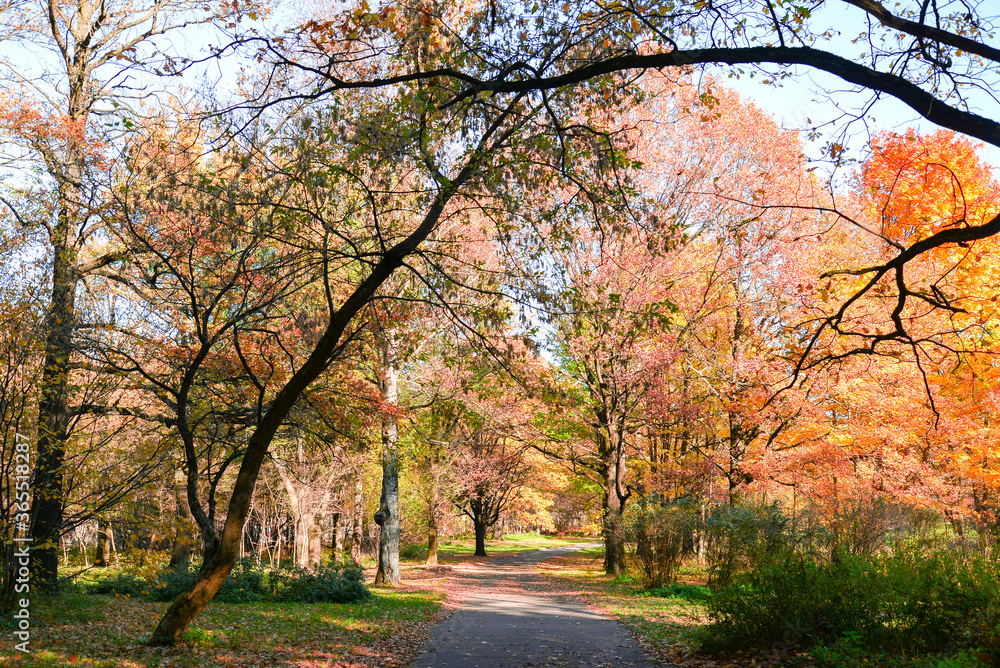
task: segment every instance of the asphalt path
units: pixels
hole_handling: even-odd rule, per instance
[[[412,668],[592,668],[612,666],[616,668],[653,668],[657,665],[648,658],[628,633],[615,621],[606,618],[590,609],[576,597],[554,591],[544,577],[535,573],[534,566],[543,560],[597,544],[579,544],[572,546],[534,551],[477,565],[455,575],[470,580],[462,584],[473,589],[452,616],[433,630],[428,650],[412,664]]]

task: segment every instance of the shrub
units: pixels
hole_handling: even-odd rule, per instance
[[[712,595],[711,591],[707,586],[697,585],[674,584],[663,587],[647,589],[643,594],[663,598],[675,598],[688,601],[701,601],[708,600]]]
[[[758,561],[765,561],[773,555],[784,551],[788,545],[786,530],[789,520],[775,503],[769,506],[719,506],[714,509],[707,521],[708,546],[707,557],[709,573],[708,584],[713,589],[729,585],[737,573],[756,568]]]
[[[401,548],[399,554],[400,558],[407,559],[418,559],[426,556],[427,550],[426,545],[414,543]]]
[[[917,648],[936,649],[956,643],[963,646],[979,643],[1000,647],[1000,573],[994,560],[979,558],[963,559],[960,555],[944,552],[926,555],[914,550],[899,552],[885,559],[886,590],[890,592],[884,614],[903,632],[898,642]]]
[[[662,501],[652,499],[644,499],[627,508],[624,516],[618,526],[626,543],[631,545],[632,561],[638,569],[640,580],[644,588],[650,589],[664,586],[674,582],[685,553],[685,545],[690,542],[693,527],[697,520],[696,510],[690,503]]]
[[[267,573],[251,559],[241,559],[236,564],[216,595],[214,600],[226,603],[242,603],[263,601],[270,597],[271,590],[266,583]],[[184,568],[168,569],[160,572],[150,587],[150,598],[157,601],[171,601],[193,584],[198,570],[187,564]]]
[[[363,570],[353,565],[324,565],[312,570],[299,569],[282,571],[266,570],[249,558],[238,561],[214,599],[224,603],[246,603],[263,601],[352,603],[367,600],[371,595],[364,582]],[[89,588],[90,593],[130,595],[145,595],[155,601],[171,601],[191,586],[199,571],[191,564],[181,568],[163,570],[149,581],[131,574],[120,574],[97,583]]]
[[[149,597],[155,601],[171,601],[188,588],[194,582],[198,569],[193,569],[189,563],[184,566],[161,571],[150,584]]]
[[[266,585],[267,571],[253,560],[245,558],[238,561],[216,596],[216,600],[228,603],[236,603],[255,602],[268,599],[271,594],[271,588]]]
[[[1000,633],[1000,590],[996,562],[983,559],[963,561],[947,553],[927,555],[911,552],[877,556],[849,555],[826,563],[786,550],[761,559],[754,570],[736,575],[731,585],[718,589],[708,603],[711,621],[706,644],[709,649],[766,646],[776,642],[827,646],[830,656],[843,654],[854,647],[892,651],[940,651],[960,647],[999,647]]]
[[[838,639],[851,632],[872,636],[881,625],[879,618],[881,589],[870,564],[861,559],[847,559],[836,564],[822,565],[811,559],[786,550],[753,570],[736,575],[731,585],[717,589],[708,603],[712,624],[709,629],[709,646],[714,648],[764,646],[777,642],[813,644],[818,641]]]
[[[130,573],[118,573],[111,577],[100,580],[90,585],[85,589],[89,593],[96,594],[126,596],[133,596],[147,594],[149,590],[149,584],[147,580]]]
[[[298,569],[279,576],[276,589],[276,599],[280,601],[310,603],[318,602],[341,603],[351,603],[363,601],[371,597],[371,593],[366,587],[362,570],[354,565],[322,565],[313,570]]]

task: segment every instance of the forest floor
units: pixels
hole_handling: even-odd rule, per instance
[[[580,541],[535,537],[523,537],[509,541],[492,541],[486,546],[491,557],[475,557],[468,541],[445,541],[441,547],[439,567],[425,567],[419,550],[401,563],[403,584],[395,588],[375,587],[369,601],[357,604],[246,603],[209,605],[184,636],[184,643],[174,648],[149,648],[143,644],[168,605],[135,597],[98,595],[68,591],[55,597],[31,596],[30,655],[15,651],[10,619],[0,620],[0,632],[6,638],[0,646],[0,664],[22,667],[91,666],[106,668],[295,666],[302,668],[400,668],[408,665],[422,652],[430,638],[429,630],[452,614],[469,590],[460,578],[454,577],[456,570],[481,567],[492,560],[522,552],[570,544]],[[375,572],[367,573],[370,582]]]
[[[570,644],[553,642],[569,630],[541,625],[546,613],[565,616],[571,626],[584,625],[582,637],[595,641],[589,655],[619,654],[601,665],[694,668],[812,665],[805,657],[778,651],[710,658],[697,651],[698,635],[707,623],[704,601],[688,596],[656,596],[642,591],[627,578],[609,578],[602,574],[603,548],[580,545],[589,539],[558,539],[525,536],[510,540],[489,542],[489,557],[474,557],[469,541],[444,541],[436,567],[424,566],[425,549],[413,548],[403,553],[401,587],[374,587],[372,599],[360,604],[212,603],[199,617],[180,645],[173,648],[150,648],[142,644],[168,605],[134,597],[97,595],[70,591],[53,598],[32,598],[31,655],[14,652],[9,620],[0,621],[0,631],[8,638],[0,647],[0,664],[22,667],[91,666],[106,668],[295,666],[301,668],[433,668],[476,666],[455,659],[461,653],[476,657],[484,642],[508,657],[520,653],[522,666],[582,668],[591,665]],[[472,613],[521,606],[514,620],[509,614],[485,628]],[[459,654],[422,654],[448,643]],[[619,620],[627,631],[619,631],[603,617]],[[693,593],[699,573],[688,573]],[[633,644],[633,638],[645,652],[645,658]],[[487,659],[481,666],[500,665]],[[572,545],[572,553],[558,548]]]

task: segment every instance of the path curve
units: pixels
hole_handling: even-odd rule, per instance
[[[450,618],[433,629],[428,651],[415,660],[411,668],[592,668],[612,666],[616,668],[654,668],[655,664],[645,655],[630,635],[615,621],[603,617],[574,596],[553,590],[552,583],[534,571],[534,565],[546,559],[601,544],[595,543],[538,550],[463,568],[454,576],[469,579],[463,584],[474,588]]]

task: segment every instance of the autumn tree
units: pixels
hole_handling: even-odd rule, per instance
[[[43,305],[33,298],[30,284],[4,280],[0,285],[0,471],[4,476],[0,489],[0,545],[3,568],[0,592],[0,601],[6,603],[14,599],[16,563],[14,538],[27,536],[29,465],[32,427],[35,416],[37,383],[40,373],[41,353],[38,336]],[[4,233],[0,254],[5,275],[17,275],[6,271],[17,263],[11,251],[21,245]]]
[[[456,82],[455,102],[501,93],[534,93],[542,96],[588,82],[604,86],[609,103],[619,104],[614,93],[620,83],[648,72],[677,71],[704,65],[718,66],[734,76],[755,76],[774,86],[808,68],[826,77],[819,95],[834,98],[844,113],[833,121],[825,153],[836,164],[845,158],[851,132],[874,118],[868,111],[883,100],[894,99],[933,124],[1000,147],[1000,126],[991,89],[991,72],[1000,57],[1000,51],[989,44],[989,27],[999,18],[983,5],[956,10],[939,0],[903,2],[890,8],[874,0],[819,0],[804,4],[758,0],[739,0],[708,4],[691,0],[674,5],[667,11],[644,5],[584,2],[569,8],[555,2],[515,3],[499,8],[489,5],[396,6],[385,15],[342,13],[334,21],[304,24],[297,40],[251,40],[280,73],[300,68],[317,77],[304,94],[315,98],[357,88],[368,89],[448,76]],[[1000,232],[1000,217],[980,224],[944,229],[912,244],[904,244],[874,265],[853,268],[868,280],[859,283],[854,294],[869,293],[887,275],[907,286],[903,266],[934,248],[984,239]],[[397,58],[410,44],[360,39],[373,26],[400,25],[415,14],[421,16],[421,38],[460,34],[467,47],[457,56],[428,58],[415,64]],[[917,299],[911,290],[896,291],[899,305]],[[837,84],[848,84],[856,102],[846,101]],[[816,323],[815,337],[824,336],[831,322]],[[907,333],[899,328],[891,334],[902,342],[908,341]],[[850,40],[842,38],[844,26],[856,26]],[[340,24],[356,26],[356,32],[331,29]],[[828,127],[805,127],[820,134]],[[934,304],[947,311],[946,299]],[[359,59],[370,67],[357,69]]]
[[[853,483],[859,494],[878,494],[941,510],[954,518],[974,515],[975,495],[988,495],[992,446],[988,445],[992,411],[996,278],[992,237],[969,246],[937,247],[908,263],[905,286],[893,275],[884,275],[867,294],[854,298],[858,277],[855,271],[829,272],[811,298],[818,318],[829,318],[838,336],[823,340],[815,359],[838,361],[825,371],[831,380],[829,437],[850,465],[826,458],[849,495]],[[850,228],[861,226],[870,242],[862,254],[842,246],[841,255],[852,254],[851,261],[874,266],[907,245],[917,244],[943,230],[983,225],[996,214],[997,184],[972,142],[945,130],[923,135],[910,130],[902,134],[882,133],[872,139],[870,156],[855,173],[853,200],[842,207],[854,223],[830,231],[829,238],[851,239]],[[843,498],[845,490],[818,489],[816,495],[827,500]],[[804,463],[814,472],[823,460],[817,453]],[[900,290],[914,292],[904,306],[897,299]],[[864,470],[866,479],[854,481],[852,469]],[[906,330],[909,338],[901,342],[894,333]],[[827,260],[838,252],[831,245]],[[848,358],[864,352],[862,361]]]
[[[731,497],[749,480],[750,449],[776,437],[796,410],[764,410],[773,391],[789,381],[790,366],[781,360],[783,327],[799,313],[786,299],[788,281],[801,280],[788,247],[806,225],[792,209],[774,208],[775,203],[812,204],[818,187],[804,170],[797,141],[735,95],[717,86],[709,98],[687,83],[652,77],[643,84],[648,97],[617,117],[615,126],[629,155],[643,164],[632,183],[634,219],[588,221],[589,211],[566,208],[566,227],[541,227],[550,238],[532,277],[530,258],[515,265],[516,272],[527,280],[547,326],[542,329],[558,362],[559,391],[546,393],[583,429],[565,429],[545,450],[593,476],[604,493],[606,568],[610,574],[624,568],[624,548],[614,527],[637,482],[628,472],[628,460],[643,451],[643,444],[674,435],[683,452],[699,450],[727,477]]]
[[[6,51],[0,66],[5,84],[0,124],[9,156],[18,162],[36,164],[45,176],[37,185],[37,194],[52,207],[47,216],[34,217],[15,210],[19,223],[43,229],[45,254],[50,260],[50,285],[44,336],[45,348],[39,399],[37,444],[32,503],[33,572],[38,583],[52,588],[56,583],[57,556],[54,542],[61,528],[64,492],[63,465],[74,412],[71,375],[72,357],[80,316],[77,299],[82,280],[120,259],[119,249],[110,246],[102,184],[101,173],[121,132],[142,114],[140,99],[144,94],[127,81],[132,70],[161,74],[173,70],[172,54],[161,50],[166,37],[188,26],[241,15],[234,7],[186,2],[87,2],[71,4],[54,1],[37,3],[5,2],[0,7]],[[26,59],[17,54],[28,52],[39,56]],[[6,206],[17,206],[12,198],[4,197]],[[254,12],[252,3],[244,10]]]
[[[292,290],[300,279],[317,291],[316,328],[311,336],[281,348],[282,364],[265,380],[250,381],[253,416],[241,448],[224,527],[192,587],[171,605],[153,636],[154,644],[172,643],[217,591],[237,557],[252,490],[271,442],[295,405],[353,341],[364,324],[358,317],[398,269],[418,267],[424,242],[434,246],[434,232],[447,220],[463,220],[466,209],[482,208],[489,200],[506,207],[513,191],[562,179],[584,165],[559,154],[557,137],[567,146],[594,143],[593,136],[567,134],[555,115],[593,102],[590,95],[534,100],[520,94],[482,104],[441,107],[455,90],[444,80],[445,87],[420,85],[393,93],[409,95],[406,106],[379,93],[359,94],[351,105],[312,109],[285,132],[255,135],[282,142],[270,156],[256,150],[224,167],[232,173],[209,175],[207,186],[224,177],[231,185],[200,189],[200,175],[183,188],[166,178],[141,188],[124,194],[122,200],[133,203],[133,225],[166,225],[177,232],[175,247],[204,249],[214,243],[225,260],[216,272],[207,262],[198,270],[215,277],[206,295],[191,277],[188,256],[174,260],[167,254],[139,266],[135,284],[150,290],[161,284],[157,271],[173,266],[161,285],[201,305],[189,316],[195,325],[191,341],[176,348],[181,360],[187,359],[178,378],[191,378],[173,386],[175,411],[180,419],[189,409],[186,399],[196,376],[191,363],[215,359],[215,346],[247,320],[265,316],[254,294]],[[404,182],[421,186],[415,196],[409,187],[399,194],[384,165],[388,162],[415,175]],[[261,269],[262,284],[249,281],[240,264]],[[242,329],[250,335],[278,342],[285,335]],[[226,310],[214,307],[219,293],[234,301]],[[260,168],[263,173],[251,181],[243,179],[243,170]],[[255,196],[251,182],[270,190],[268,197]],[[481,119],[473,135],[464,124],[474,116]],[[152,218],[140,203],[139,192],[153,205]],[[265,242],[279,250],[268,253],[251,251]],[[147,250],[155,250],[160,239],[148,234]],[[240,197],[248,197],[249,213],[241,215]],[[620,169],[613,153],[604,170]],[[190,204],[172,199],[191,190]],[[250,378],[247,364],[238,361],[241,376]],[[145,179],[144,168],[133,172],[137,184]],[[257,144],[235,142],[229,145],[253,149]],[[401,201],[410,210],[406,216],[397,211]],[[276,272],[263,269],[270,262],[279,263]],[[414,271],[433,273],[433,264]],[[268,307],[269,318],[280,314]],[[256,137],[248,127],[246,138]]]
[[[448,397],[448,392],[436,387],[428,389],[435,381],[412,372],[431,355],[450,357],[463,354],[469,345],[462,339],[488,337],[507,315],[507,308],[498,289],[497,258],[486,219],[472,208],[439,228],[432,239],[434,246],[421,256],[421,265],[413,265],[411,273],[395,277],[382,286],[377,298],[365,312],[371,344],[369,374],[382,396],[382,444],[383,464],[382,491],[376,522],[380,527],[379,560],[375,583],[399,584],[398,560],[400,533],[399,490],[400,418],[418,405],[425,408]],[[438,491],[437,466],[432,457],[423,461],[429,466],[432,497]],[[435,527],[436,503],[432,498],[429,510],[430,529]],[[406,392],[401,385],[404,381],[411,386],[424,385],[420,390]]]
[[[488,423],[472,427],[460,436],[461,449],[455,463],[456,489],[453,502],[473,523],[475,538],[475,556],[486,556],[485,543],[486,531],[497,523],[503,513],[509,509],[526,477],[529,469],[524,456],[524,447]]]

